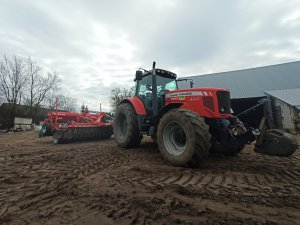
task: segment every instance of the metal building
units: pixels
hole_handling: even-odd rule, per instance
[[[274,114],[274,119],[279,128],[284,129],[292,133],[299,133],[300,131],[300,88],[297,88],[293,89],[287,89],[270,91],[266,91],[266,94],[271,97],[272,102],[272,106]]]

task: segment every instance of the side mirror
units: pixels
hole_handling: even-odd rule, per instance
[[[190,87],[193,88],[194,87],[194,83],[192,79],[190,82]]]
[[[137,72],[136,70],[136,75],[135,80],[142,80],[143,74],[143,72],[139,70]]]

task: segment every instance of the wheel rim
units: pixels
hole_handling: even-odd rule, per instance
[[[186,138],[186,133],[184,129],[180,123],[176,122],[171,122],[164,128],[163,137],[163,141],[167,151],[171,154],[175,156],[179,156],[180,155],[185,151],[187,143]]]
[[[120,114],[116,124],[117,126],[117,135],[120,137],[125,137],[127,133],[127,120],[125,114]]]

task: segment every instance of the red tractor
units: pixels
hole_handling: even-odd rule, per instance
[[[231,114],[230,97],[230,93],[228,89],[222,88],[192,88],[192,81],[191,88],[178,90],[177,82],[184,79],[176,80],[177,76],[173,73],[165,70],[155,68],[155,61],[152,70],[148,71],[143,69],[135,72],[136,89],[134,97],[128,98],[121,101],[117,108],[114,120],[114,136],[119,146],[127,148],[137,146],[141,141],[144,134],[148,135],[157,140],[159,149],[163,157],[175,165],[193,165],[198,164],[199,160],[207,156],[210,152],[228,155],[234,155],[238,153],[243,149],[244,145],[253,141],[261,132],[257,129],[246,129],[241,121],[236,117]],[[272,155],[291,155],[297,147],[294,138],[277,137],[280,143],[285,143],[285,149],[268,152],[260,152]],[[260,146],[263,147],[264,141],[260,138]]]

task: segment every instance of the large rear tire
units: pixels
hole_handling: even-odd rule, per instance
[[[178,166],[193,165],[198,164],[201,159],[208,156],[211,145],[210,141],[211,137],[208,126],[205,122],[203,118],[192,112],[188,110],[180,109],[176,109],[170,111],[164,115],[160,122],[158,127],[157,138],[159,149],[163,157],[174,165]]]
[[[136,113],[133,107],[130,103],[122,103],[117,108],[113,124],[114,139],[115,138],[117,142],[119,147],[129,148],[130,147],[136,147],[141,141],[142,137],[140,134]]]

